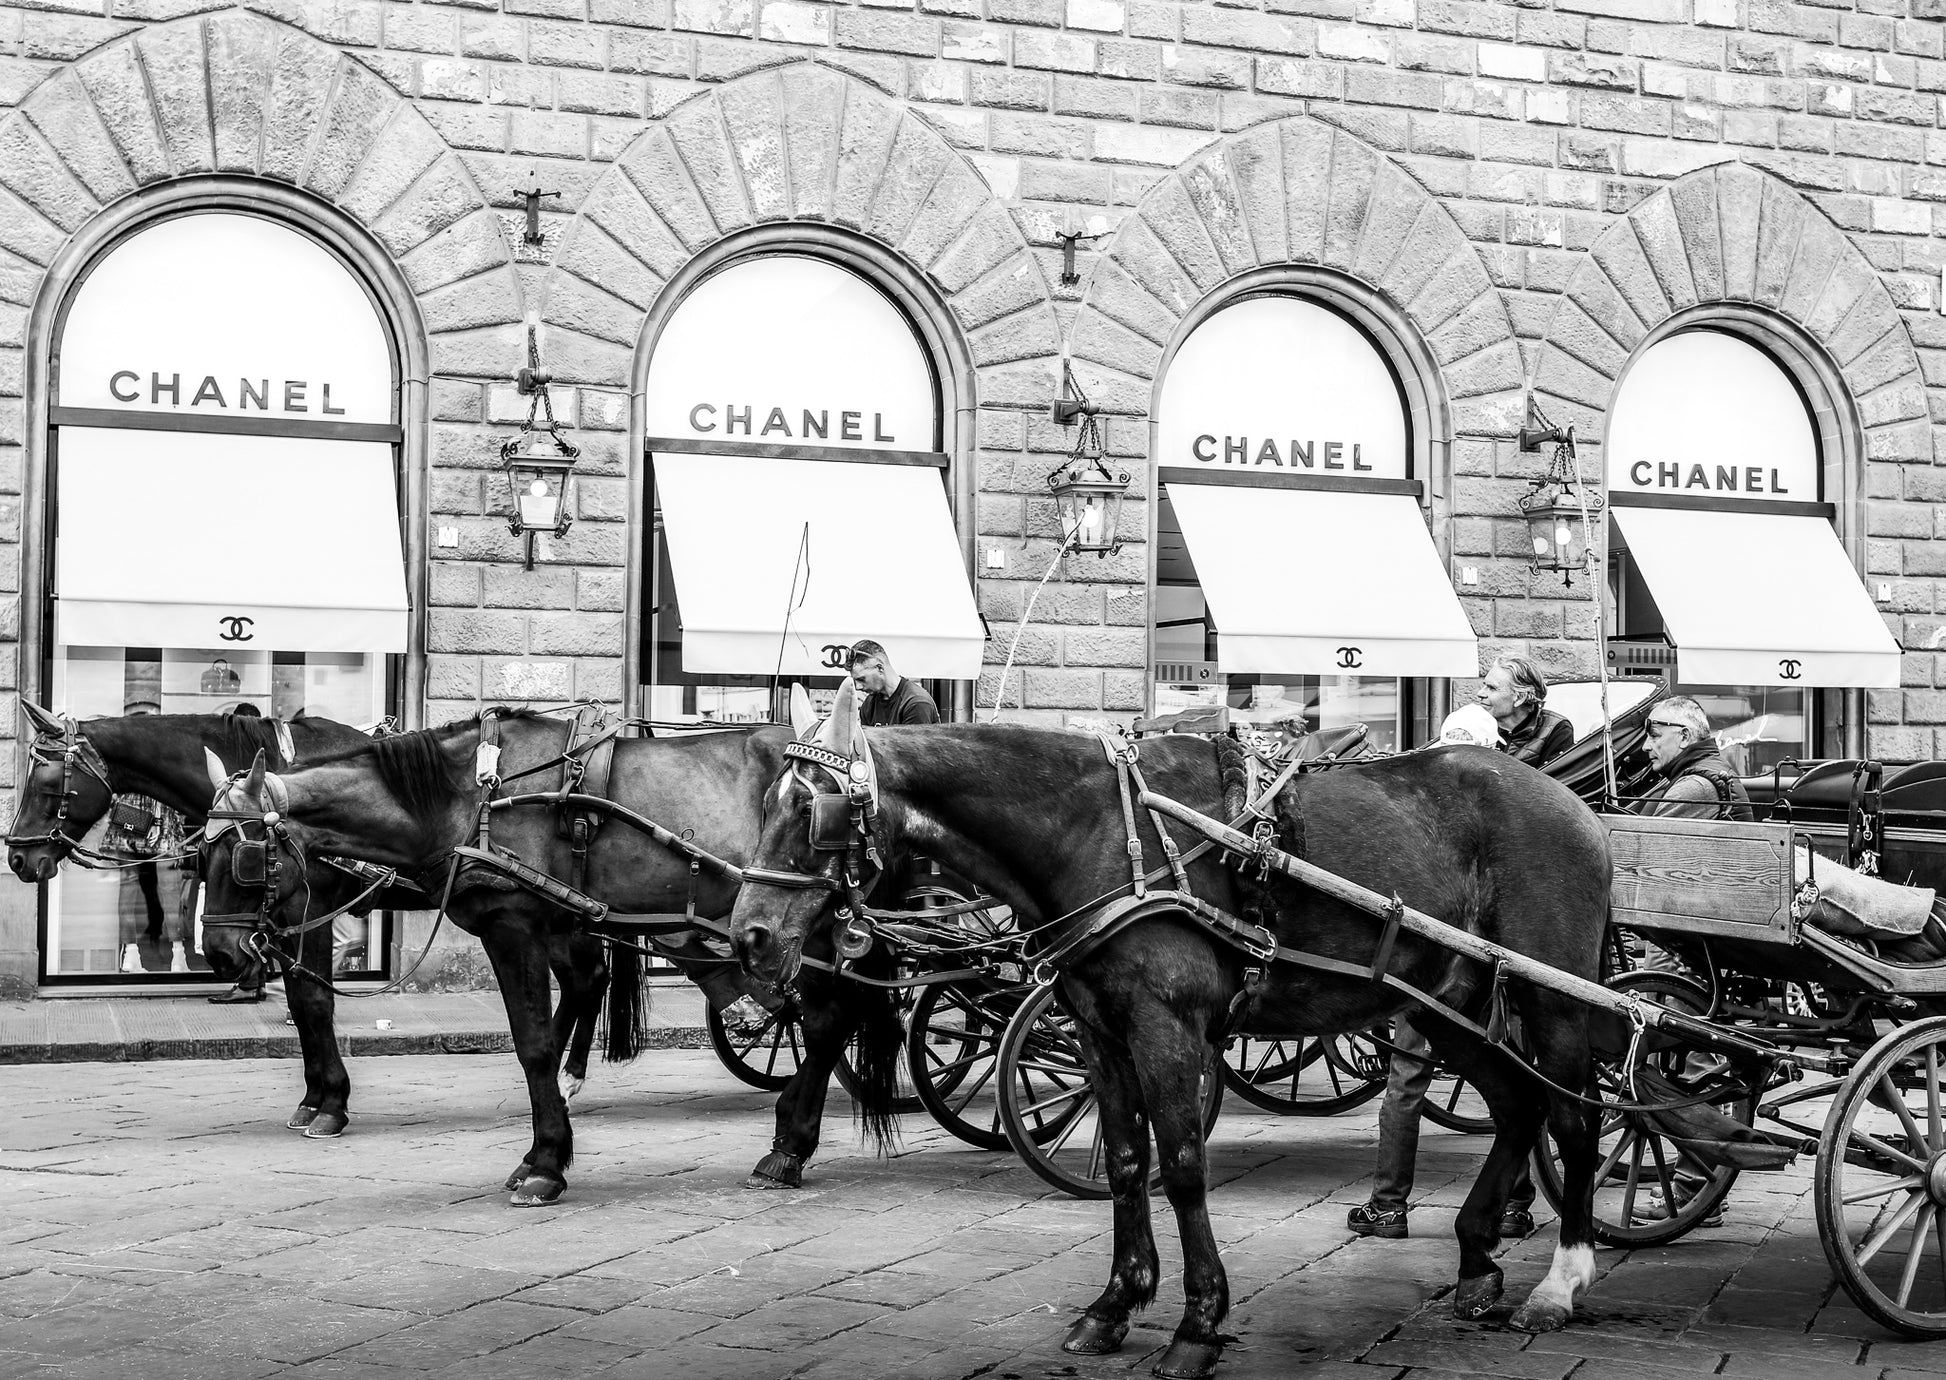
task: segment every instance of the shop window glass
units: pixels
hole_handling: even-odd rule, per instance
[[[1725,499],[1754,503],[1819,501],[1821,465],[1817,435],[1808,406],[1796,384],[1771,356],[1742,337],[1716,329],[1682,331],[1654,344],[1630,367],[1614,405],[1609,430],[1608,489],[1651,503],[1660,500]],[[1759,775],[1786,759],[1803,759],[1819,751],[1814,695],[1785,685],[1733,685],[1680,679],[1680,656],[1657,598],[1720,598],[1722,593],[1705,590],[1654,590],[1629,550],[1625,515],[1619,522],[1612,511],[1608,521],[1608,629],[1610,662],[1622,676],[1667,680],[1675,692],[1694,697],[1705,710],[1728,763],[1742,775]]]
[[[72,717],[250,712],[287,721],[301,714],[360,725],[384,718],[391,706],[390,655],[403,651],[406,608],[398,505],[396,375],[389,337],[368,292],[334,255],[302,233],[261,217],[226,212],[185,215],[131,234],[91,268],[61,320],[50,454],[53,567],[47,701]],[[98,825],[87,842],[139,861],[118,872],[65,867],[46,889],[45,976],[144,982],[208,979],[201,948],[202,891],[193,869],[163,860],[182,843],[182,821],[155,803],[132,799]],[[383,973],[382,918],[338,925],[335,966],[348,977]]]

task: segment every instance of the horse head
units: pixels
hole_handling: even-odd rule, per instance
[[[20,707],[35,731],[30,750],[32,766],[20,792],[15,818],[6,838],[9,866],[19,879],[30,884],[49,880],[82,837],[107,813],[114,799],[104,763],[79,726],[24,700]]]
[[[833,918],[872,886],[881,868],[869,832],[876,813],[877,788],[872,776],[870,751],[860,726],[850,680],[841,683],[830,717],[811,729],[795,714],[800,740],[785,749],[787,766],[767,798],[764,821],[730,920],[734,942],[745,971],[758,980],[780,986],[797,976],[806,941],[825,919]]]
[[[288,798],[281,780],[267,770],[265,754],[258,752],[248,771],[229,774],[217,754],[206,749],[206,766],[215,793],[200,850],[200,868],[205,887],[203,953],[218,976],[227,980],[247,966],[246,947],[254,951],[275,931],[275,913],[307,888],[305,855],[294,826],[286,820]]]

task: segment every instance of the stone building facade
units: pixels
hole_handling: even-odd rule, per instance
[[[1898,687],[1828,698],[1818,748],[1922,760],[1946,746],[1945,482],[1935,467],[1935,412],[1946,418],[1946,4],[1936,0],[1283,0],[1231,5],[1189,0],[252,0],[39,0],[0,6],[0,627],[0,736],[16,733],[14,695],[48,700],[52,594],[49,378],[62,303],[96,257],[134,226],[188,206],[254,207],[317,225],[382,303],[398,337],[400,468],[411,631],[395,706],[409,723],[438,723],[494,701],[638,703],[646,595],[642,396],[655,332],[699,275],[742,254],[812,244],[874,281],[909,314],[937,369],[958,537],[991,639],[965,709],[991,706],[1017,622],[1063,538],[1044,479],[1075,441],[1048,419],[1066,364],[1104,415],[1107,453],[1133,473],[1117,555],[1069,558],[1020,635],[1006,697],[1022,722],[1154,711],[1151,421],[1168,362],[1192,326],[1251,289],[1317,294],[1356,321],[1399,377],[1425,518],[1483,656],[1524,651],[1558,674],[1592,675],[1602,647],[1588,587],[1533,574],[1516,502],[1545,460],[1514,445],[1530,397],[1580,435],[1583,475],[1598,486],[1607,417],[1632,358],[1676,327],[1720,321],[1765,340],[1810,401],[1836,531],[1903,654]],[[582,450],[573,530],[538,541],[534,569],[507,528],[498,449],[528,410],[514,386],[532,320],[541,323],[557,412]],[[0,984],[30,992],[43,969],[33,889],[0,892]],[[1472,683],[1425,677],[1410,740]],[[11,812],[24,758],[0,756],[0,807]],[[540,246],[522,237],[527,189],[542,189]]]

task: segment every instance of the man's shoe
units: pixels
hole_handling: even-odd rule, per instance
[[[1356,1235],[1388,1239],[1406,1239],[1409,1234],[1406,1209],[1382,1210],[1370,1202],[1350,1210],[1346,1224]]]
[[[250,991],[240,988],[234,988],[224,994],[207,998],[209,1004],[249,1004],[260,1003],[266,999],[263,990]]]
[[[1647,1223],[1667,1220],[1685,1210],[1694,1195],[1694,1191],[1679,1182],[1676,1188],[1676,1208],[1672,1213],[1660,1189],[1648,1190],[1637,1202],[1631,1217],[1637,1223]],[[1721,1228],[1724,1223],[1724,1206],[1720,1201],[1696,1225],[1703,1229]]]
[[[1520,1207],[1510,1207],[1503,1212],[1499,1223],[1498,1234],[1501,1239],[1522,1239],[1532,1234],[1536,1228],[1536,1222],[1530,1210]]]

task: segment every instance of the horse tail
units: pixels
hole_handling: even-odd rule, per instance
[[[847,996],[859,1018],[855,1038],[847,1050],[854,1076],[851,1088],[857,1122],[878,1153],[886,1154],[898,1145],[899,1127],[896,1105],[899,1063],[906,1036],[897,989],[847,982]]]
[[[627,1062],[637,1057],[646,1046],[649,998],[645,967],[640,949],[627,941],[614,941],[606,945],[610,978],[604,1000],[604,1059],[608,1062]]]

